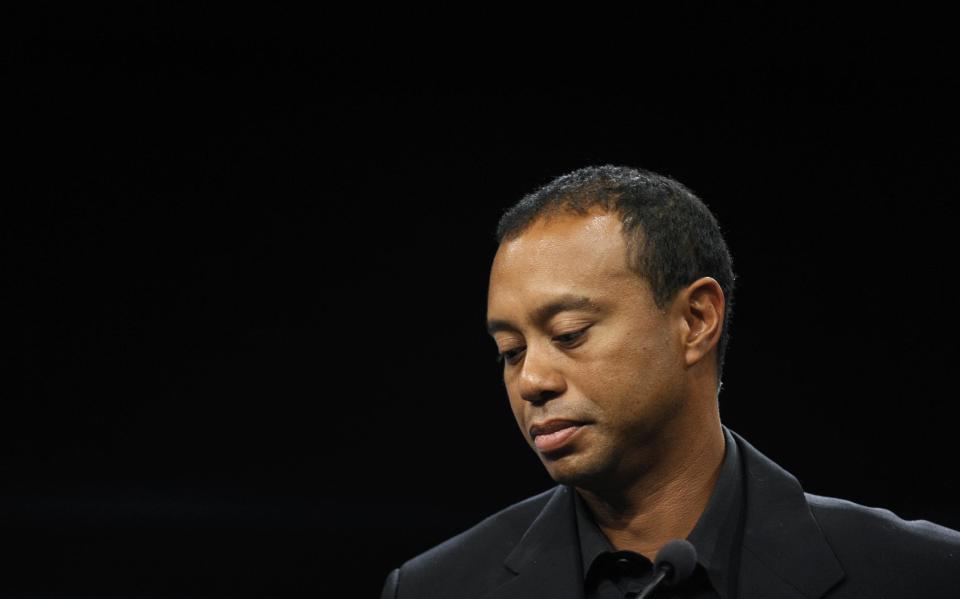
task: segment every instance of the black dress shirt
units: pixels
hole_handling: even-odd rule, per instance
[[[724,426],[725,452],[716,486],[703,513],[687,539],[697,550],[697,565],[690,579],[673,589],[659,588],[653,596],[704,599],[735,599],[737,592],[736,574],[739,570],[740,547],[742,542],[743,486],[742,466],[736,442]],[[586,598],[591,599],[618,599],[640,593],[651,582],[655,575],[652,562],[643,555],[630,551],[617,551],[598,527],[582,498],[576,492],[575,505]]]

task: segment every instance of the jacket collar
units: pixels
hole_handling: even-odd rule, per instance
[[[497,587],[488,597],[500,599],[539,597],[555,597],[559,599],[584,599],[583,578],[575,518],[574,489],[565,485],[559,485],[542,510],[504,562],[504,566],[514,574],[504,585]]]
[[[844,578],[845,574],[811,512],[800,484],[796,478],[757,450],[739,435],[731,431],[742,454],[746,494],[746,508],[741,556],[740,579],[740,595],[747,597],[761,596],[819,598]]]
[[[798,480],[766,457],[736,433],[730,431],[737,442],[743,464],[746,508],[740,566],[739,596],[817,599],[843,579],[844,573],[809,509]],[[584,599],[583,578],[577,535],[573,488],[560,484],[504,562],[510,577],[485,596],[491,599],[517,599],[535,596],[548,596],[563,599]]]

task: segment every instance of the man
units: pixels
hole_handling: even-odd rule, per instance
[[[488,327],[504,363],[504,383],[519,429],[559,486],[507,508],[390,573],[381,597],[587,598],[632,597],[655,583],[657,552],[671,539],[687,539],[696,551],[691,575],[655,589],[654,597],[739,598],[960,597],[960,533],[923,521],[904,521],[888,511],[804,493],[797,480],[720,423],[718,395],[729,331],[734,282],[730,256],[713,215],[688,189],[668,178],[640,170],[607,166],[575,170],[525,197],[501,218],[488,293]]]

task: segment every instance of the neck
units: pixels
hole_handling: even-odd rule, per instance
[[[599,492],[576,487],[593,515],[598,525],[617,550],[635,551],[653,560],[659,548],[671,539],[687,537],[693,529],[706,507],[717,481],[725,450],[725,441],[717,410],[712,410],[710,414],[693,422],[681,424],[681,434],[655,450],[656,463],[625,486],[615,489],[605,489]]]

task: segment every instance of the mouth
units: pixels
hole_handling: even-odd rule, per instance
[[[556,451],[560,449],[566,445],[586,423],[567,420],[551,420],[549,421],[532,425],[529,430],[530,435],[533,440],[536,447],[541,453],[548,453]]]

